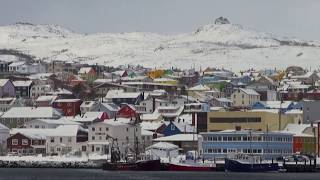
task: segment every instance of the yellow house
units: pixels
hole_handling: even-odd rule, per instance
[[[272,131],[278,131],[280,126],[280,130],[284,129],[288,123],[294,123],[294,117],[283,114],[279,115],[278,110],[253,110],[251,111],[238,111],[216,112],[208,112],[207,123],[208,123],[207,127],[208,131],[218,131],[232,129],[249,129],[267,131],[267,130]]]
[[[153,70],[155,71],[150,71],[145,74],[152,79],[154,79],[162,77],[165,73],[165,71],[163,70]]]

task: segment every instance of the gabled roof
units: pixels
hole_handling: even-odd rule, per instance
[[[13,85],[16,87],[26,87],[31,86],[32,82],[31,80],[26,80],[28,81],[13,81]]]
[[[8,79],[0,79],[0,87],[4,86],[8,81],[11,81]]]
[[[3,118],[57,118],[62,116],[61,111],[60,113],[57,109],[50,107],[13,107],[11,108],[0,117]]]
[[[240,88],[238,88],[246,94],[249,95],[261,95],[255,91],[256,90],[250,89]]]

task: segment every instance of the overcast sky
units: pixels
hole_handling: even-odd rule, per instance
[[[213,22],[215,18],[222,16],[227,17],[232,23],[239,24],[262,31],[273,33],[279,35],[311,40],[320,39],[320,0],[0,0],[0,25],[5,25],[23,21],[38,24],[59,24],[77,32],[87,33],[104,32],[123,32],[140,31],[170,33],[190,32],[194,30],[199,26]]]

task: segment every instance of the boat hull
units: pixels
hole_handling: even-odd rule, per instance
[[[169,171],[216,171],[216,168],[215,167],[207,166],[187,165],[189,164],[170,164],[169,162],[167,169]]]
[[[236,160],[228,159],[229,158],[225,159],[225,169],[226,171],[237,172],[277,172],[279,171],[279,167],[278,163],[262,163],[256,164],[242,163]]]
[[[103,170],[118,171],[157,171],[161,170],[161,165],[160,160],[148,160],[144,161],[140,161],[133,163],[108,163],[108,162],[103,165]]]

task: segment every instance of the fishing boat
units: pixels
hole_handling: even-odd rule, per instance
[[[226,158],[225,161],[225,171],[238,172],[278,172],[280,168],[278,164],[279,163],[267,162],[263,161],[260,156],[256,156],[244,154],[239,154],[232,158]]]

